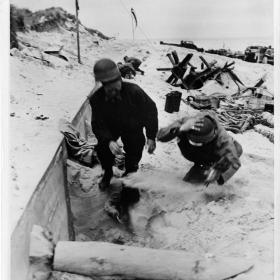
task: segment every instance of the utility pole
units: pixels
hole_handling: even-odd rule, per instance
[[[79,30],[79,20],[78,15],[79,7],[78,0],[75,0],[76,12],[76,24],[77,40],[77,47],[78,59],[78,63],[82,64],[81,63],[80,52],[80,45]]]

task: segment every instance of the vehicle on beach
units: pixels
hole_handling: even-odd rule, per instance
[[[274,57],[274,49],[270,47],[272,46],[267,47],[261,46],[250,46],[246,48],[245,52],[245,56],[244,60],[249,62],[264,63],[268,63],[273,65]]]
[[[237,52],[232,52],[232,53],[227,56],[229,57],[239,59],[244,60],[245,56],[244,53],[240,51],[235,51]]]
[[[216,54],[224,56],[229,56],[229,51],[225,49],[221,48],[223,49],[210,49],[205,52],[207,53]]]
[[[244,60],[248,62],[260,62],[262,59],[265,51],[265,47],[261,46],[250,46],[245,49],[245,58]]]
[[[239,51],[233,51],[229,49],[228,49],[226,54],[224,55],[231,58],[235,58],[239,59],[244,60],[244,56],[245,57],[243,52]]]
[[[193,41],[187,41],[181,40],[181,46],[191,49],[195,49],[196,51],[197,47],[194,43]]]
[[[182,45],[180,46],[187,48],[196,50],[200,52],[202,52],[205,50],[202,48],[200,48],[195,45],[194,42],[189,40],[185,41],[186,40],[181,40],[180,44]]]
[[[160,42],[161,45],[165,45],[181,47],[190,49],[197,50],[199,52],[204,52],[204,49],[202,48],[197,47],[194,43],[193,41],[187,40],[189,41],[181,40],[180,43],[169,43],[161,41]]]
[[[274,48],[269,47],[265,52],[264,55],[262,62],[262,63],[274,65]]]

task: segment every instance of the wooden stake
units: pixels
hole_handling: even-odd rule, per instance
[[[78,15],[79,7],[78,0],[75,0],[76,12],[76,24],[77,40],[77,47],[78,59],[78,63],[82,64],[81,63],[80,52],[80,45],[79,30],[79,20]]]

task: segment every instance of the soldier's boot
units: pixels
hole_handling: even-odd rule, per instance
[[[121,215],[119,210],[117,209],[119,208],[118,205],[112,200],[110,199],[106,201],[104,207],[105,212],[112,218],[118,221],[119,222],[121,222],[121,217],[120,217]]]
[[[194,164],[186,174],[183,179],[183,181],[188,182],[194,184],[199,184],[204,182],[207,176],[206,173],[206,171],[211,167],[198,164]]]
[[[132,164],[134,165],[130,165],[125,167],[125,171],[122,175],[122,177],[124,177],[132,173],[136,173],[138,169],[138,164]]]
[[[104,209],[108,215],[119,222],[121,222],[122,214],[121,196],[122,188],[123,190],[122,182],[118,180],[115,180],[111,185],[109,190],[109,199],[105,202]]]

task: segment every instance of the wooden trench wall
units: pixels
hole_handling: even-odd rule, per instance
[[[35,189],[23,213],[11,235],[11,256],[10,271],[12,280],[28,280],[33,278],[30,274],[29,254],[30,234],[34,225],[38,225],[51,231],[53,235],[55,243],[60,240],[73,240],[75,239],[70,208],[70,201],[67,186],[66,169],[67,149],[63,139],[57,149],[47,169]],[[85,136],[85,120],[91,121],[91,109],[87,98],[74,118],[72,123],[83,136]],[[96,87],[91,93],[95,91]]]

